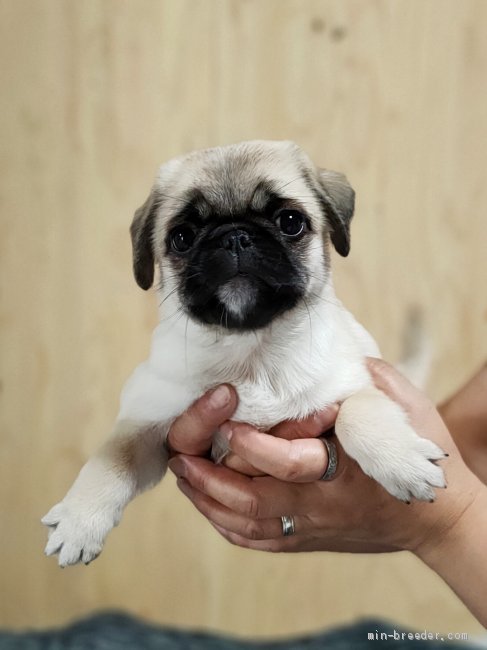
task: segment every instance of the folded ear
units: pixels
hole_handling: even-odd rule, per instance
[[[354,212],[355,198],[355,193],[344,175],[338,172],[321,169],[318,170],[319,190],[320,197],[328,219],[332,228],[331,235],[331,240],[337,252],[341,255],[345,257],[349,254],[350,248],[350,223]]]
[[[130,229],[133,251],[133,271],[137,283],[142,289],[147,290],[152,286],[154,278],[154,265],[153,236],[155,216],[158,204],[156,198],[154,190],[153,189],[145,202],[135,213]]]

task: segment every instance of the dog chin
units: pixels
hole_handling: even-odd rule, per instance
[[[228,312],[234,319],[244,321],[247,314],[256,306],[258,295],[258,290],[248,277],[240,275],[230,280],[217,290],[217,296],[219,300]]]
[[[204,325],[216,326],[233,332],[238,331],[243,332],[261,329],[267,326],[280,315],[295,307],[302,296],[300,291],[295,288],[279,289],[269,287],[264,283],[244,274],[239,274],[218,287],[210,297],[187,304],[186,309],[192,319]]]

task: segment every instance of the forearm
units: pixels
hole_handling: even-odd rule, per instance
[[[441,577],[452,589],[484,626],[487,626],[487,555],[486,551],[487,537],[487,487],[479,486],[478,492],[473,502],[456,523],[440,537],[430,540],[416,551],[417,556]]]
[[[447,400],[438,407],[439,411],[458,447],[464,460],[470,468],[483,482],[487,484],[487,364],[485,364],[469,381]]]
[[[460,446],[463,439],[475,441],[483,441],[487,446],[487,362],[481,369],[463,386],[453,395],[442,403],[438,408],[450,431]]]

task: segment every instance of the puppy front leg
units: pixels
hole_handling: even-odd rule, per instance
[[[169,425],[142,425],[128,421],[119,421],[111,437],[95,456],[84,465],[74,483],[62,501],[53,507],[41,521],[50,528],[48,543],[44,552],[48,555],[59,554],[58,563],[62,567],[80,562],[87,564],[100,554],[106,537],[110,530],[119,523],[125,506],[139,493],[158,483],[165,471],[167,464],[167,456],[163,443]]]
[[[434,487],[442,488],[446,486],[443,470],[434,463],[447,455],[433,442],[419,436],[409,423],[406,415],[401,407],[376,388],[371,387],[362,390],[348,398],[342,404],[335,425],[336,435],[346,453],[357,461],[363,471],[377,481],[392,495],[407,502],[413,497],[420,500],[435,500]]]
[[[87,462],[63,500],[52,508],[41,521],[51,529],[45,553],[49,555],[59,554],[59,565],[64,566],[81,562],[88,563],[100,553],[107,534],[120,520],[125,506],[139,493],[155,485],[163,477],[167,464],[167,456],[164,444],[170,426],[175,417],[186,409],[197,396],[184,384],[179,384],[173,379],[161,375],[149,360],[137,366],[122,390],[119,414],[112,436],[95,456]]]

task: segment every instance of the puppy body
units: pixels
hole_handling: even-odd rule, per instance
[[[328,286],[321,300],[310,309],[299,307],[265,330],[241,334],[216,334],[182,317],[177,323],[163,322],[155,329],[149,360],[137,368],[122,392],[119,421],[134,420],[138,422],[167,421],[177,416],[205,391],[221,383],[230,383],[237,389],[239,400],[238,408],[233,418],[253,424],[265,430],[285,419],[300,419],[330,403],[341,400],[371,383],[364,366],[364,356],[379,356],[378,347],[371,337],[342,306]]]
[[[353,210],[353,192],[344,178],[336,173],[316,170],[304,153],[292,143],[254,142],[190,154],[163,165],[149,199],[137,213],[132,227],[135,278],[144,289],[152,285],[154,264],[159,267],[161,281],[158,291],[162,306],[160,323],[154,332],[149,359],[136,369],[124,387],[114,433],[98,454],[87,463],[64,499],[42,519],[51,529],[46,554],[58,553],[60,566],[93,560],[100,553],[107,533],[119,521],[125,506],[136,494],[159,482],[166,468],[165,439],[172,421],[205,391],[221,383],[233,384],[240,400],[234,418],[267,430],[282,420],[303,418],[331,403],[342,402],[335,431],[345,451],[392,494],[402,500],[435,498],[432,486],[445,486],[441,469],[432,462],[445,456],[440,448],[415,434],[401,408],[372,386],[363,358],[380,355],[374,340],[335,297],[331,276],[328,250],[329,240],[345,256],[349,249],[349,223]],[[222,456],[222,443],[219,439],[214,450],[216,456]]]

